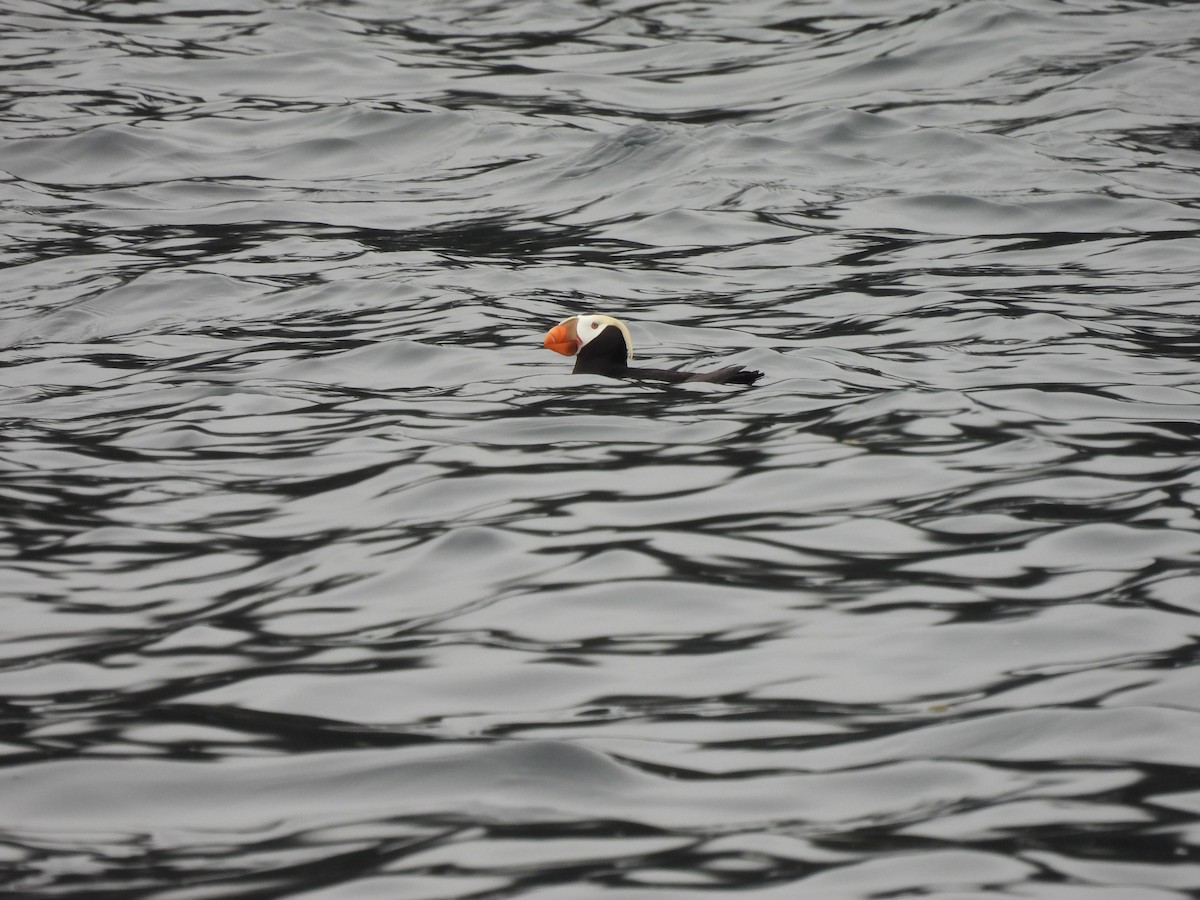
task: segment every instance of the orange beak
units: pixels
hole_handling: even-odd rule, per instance
[[[568,328],[565,322],[553,327],[546,335],[543,343],[544,347],[566,356],[573,356],[578,351],[578,342],[575,336]]]

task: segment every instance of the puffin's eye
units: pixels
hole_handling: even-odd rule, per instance
[[[597,322],[592,322],[590,327],[594,330],[599,327],[599,323]]]

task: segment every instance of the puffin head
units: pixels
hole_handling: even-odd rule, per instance
[[[546,335],[543,343],[545,347],[563,355],[572,356],[582,352],[598,338],[604,336],[605,340],[596,345],[614,343],[618,333],[624,346],[624,363],[632,358],[633,343],[630,333],[626,325],[614,317],[606,315],[577,315],[564,320],[552,328]]]

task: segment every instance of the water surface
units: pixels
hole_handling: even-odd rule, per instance
[[[0,586],[0,890],[42,898],[471,898],[896,897],[1181,900],[1200,889],[1200,362],[1199,10],[1191,3],[1079,0],[391,3],[21,2],[5,7],[1,145]],[[608,312],[630,323],[640,360],[702,368],[737,362],[766,372],[758,387],[665,387],[578,376],[539,343],[548,326],[575,312]]]

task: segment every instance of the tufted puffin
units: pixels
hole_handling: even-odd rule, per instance
[[[762,372],[745,369],[741,366],[730,366],[703,373],[688,372],[675,369],[634,368],[628,364],[632,356],[632,338],[625,324],[613,317],[605,315],[577,315],[564,320],[550,330],[544,338],[544,346],[560,354],[578,357],[572,373],[605,375],[611,377],[680,383],[752,384],[762,376]]]

